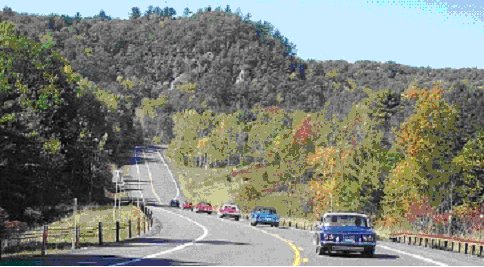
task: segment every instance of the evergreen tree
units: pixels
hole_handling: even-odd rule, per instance
[[[139,8],[140,7],[132,7],[131,9],[130,18],[132,19],[136,19],[140,17],[141,16],[141,12]]]

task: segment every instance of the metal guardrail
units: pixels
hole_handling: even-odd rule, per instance
[[[414,245],[428,247],[433,249],[437,249],[466,254],[479,256],[480,257],[484,257],[484,241],[472,240],[456,237],[447,237],[438,235],[424,234],[402,233],[392,233],[390,236],[390,240],[394,242],[402,243],[410,245]]]
[[[400,233],[394,233],[390,235],[390,240],[394,242],[404,243],[410,245],[415,245],[427,247],[434,249],[439,249],[459,253],[484,257],[484,241],[472,240],[456,237],[444,237],[436,235],[424,234]],[[280,226],[293,228],[303,230],[314,231],[319,228],[316,222],[313,224],[304,222],[303,224],[291,221],[290,219],[284,219],[280,222]],[[249,215],[244,213],[242,218],[249,219]]]

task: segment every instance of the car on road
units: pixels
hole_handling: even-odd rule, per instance
[[[194,211],[198,213],[203,213],[212,214],[213,210],[213,208],[211,204],[206,202],[200,202],[195,206]]]
[[[373,256],[375,251],[376,241],[376,235],[370,224],[368,216],[360,213],[335,212],[333,213],[325,213],[322,217],[321,215],[320,225],[314,236],[314,243],[316,246],[316,252],[319,256],[326,252],[329,256],[336,252],[342,252],[346,253],[355,252],[359,252],[366,256]]]
[[[241,216],[239,207],[237,205],[230,203],[226,203],[221,206],[222,207],[218,210],[218,214],[220,218],[228,217],[229,218],[234,218],[238,222]]]
[[[182,206],[183,211],[184,210],[188,209],[193,211],[193,206],[192,202],[186,201],[185,201]]]
[[[179,200],[175,199],[172,199],[169,204],[170,207],[174,207],[179,208],[180,206],[180,204]]]
[[[278,227],[279,225],[279,220],[280,218],[276,211],[276,209],[272,207],[267,207],[257,206],[251,211],[250,218],[250,223],[252,226],[256,226],[258,224],[267,224],[272,226],[270,227]]]

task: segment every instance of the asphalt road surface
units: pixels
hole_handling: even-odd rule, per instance
[[[272,228],[268,226],[251,227],[246,219],[236,222],[231,219],[219,219],[216,214],[208,215],[167,207],[170,200],[175,197],[183,199],[179,188],[161,153],[156,150],[144,150],[138,149],[137,156],[143,159],[136,164],[131,165],[129,176],[125,180],[127,190],[131,196],[137,197],[149,205],[157,222],[150,233],[144,236],[114,245],[84,248],[65,255],[53,255],[41,261],[42,265],[223,265],[393,265],[469,265],[484,266],[484,258],[388,242],[378,242],[375,257],[368,258],[355,254],[330,256],[324,255],[320,256],[316,255],[311,232],[287,228]]]

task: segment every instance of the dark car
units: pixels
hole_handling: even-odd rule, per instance
[[[331,255],[335,252],[343,252],[347,253],[352,252],[359,252],[366,256],[370,256],[374,255],[376,243],[376,235],[374,231],[370,226],[369,220],[366,215],[357,213],[326,213],[321,218],[321,225],[318,231],[316,231],[314,238],[314,242],[316,246],[316,253],[320,255],[324,254],[326,252]]]
[[[170,207],[174,207],[179,208],[180,206],[180,204],[179,200],[175,199],[172,199],[169,204]]]
[[[280,218],[276,211],[276,209],[272,207],[268,207],[256,206],[252,211],[250,215],[250,222],[252,226],[256,226],[258,224],[264,224],[271,225],[271,227],[278,227],[279,225],[279,220]]]

